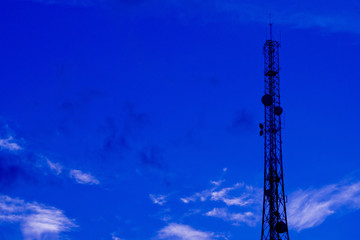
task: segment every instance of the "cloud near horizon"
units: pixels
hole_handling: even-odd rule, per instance
[[[360,181],[353,181],[347,180],[334,184],[327,185],[319,188],[311,188],[304,190],[300,189],[290,194],[288,198],[287,208],[287,212],[289,228],[298,231],[318,226],[326,220],[326,218],[334,214],[340,210],[347,209],[350,211],[355,211],[360,209]],[[230,187],[219,188],[223,181],[211,181],[214,187],[194,194],[192,196],[180,198],[183,203],[188,204],[198,202],[214,201],[224,205],[216,206],[210,210],[206,210],[203,216],[214,217],[230,222],[234,225],[238,225],[244,223],[252,227],[261,222],[262,190],[243,183],[237,183]]]
[[[166,226],[159,231],[156,239],[163,240],[163,239],[168,240],[211,240],[215,239],[215,234],[212,232],[206,232],[198,230],[195,229],[187,225],[174,223],[170,223],[170,224]]]
[[[77,227],[74,222],[74,221],[68,218],[64,215],[63,211],[53,207],[49,207],[38,203],[28,203],[23,200],[14,198],[4,195],[0,195],[0,223],[5,222],[9,223],[20,224],[21,230],[25,240],[58,239],[59,234],[69,231],[73,228]]]
[[[317,226],[324,222],[326,218],[334,214],[339,210],[343,208],[347,208],[351,210],[356,210],[360,209],[360,181],[357,182],[349,183],[340,182],[342,183],[328,185],[317,189],[299,190],[289,195],[288,212],[288,219],[289,227],[299,231]]]

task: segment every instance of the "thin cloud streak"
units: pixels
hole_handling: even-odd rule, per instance
[[[70,171],[69,176],[74,179],[77,183],[82,184],[96,185],[100,184],[99,179],[98,181],[95,177],[88,173],[85,173],[79,170],[74,169]]]
[[[60,233],[69,231],[73,228],[77,227],[73,221],[66,217],[62,211],[56,208],[47,206],[37,203],[27,203],[24,201],[19,199],[15,199],[5,195],[0,195],[0,222],[16,223],[20,224],[24,239],[36,239],[36,240],[57,238]]]
[[[225,221],[228,221],[233,222],[233,225],[238,225],[242,223],[245,223],[250,226],[254,226],[259,222],[261,218],[260,214],[257,214],[250,211],[248,211],[240,213],[233,213],[229,212],[227,208],[215,208],[210,211],[204,214],[207,216],[220,218]]]
[[[214,233],[197,230],[187,225],[179,224],[175,223],[171,223],[165,227],[158,232],[158,235],[156,239],[165,239],[170,240],[174,239],[181,240],[213,240],[215,235]]]
[[[165,199],[167,199],[167,195],[160,195],[162,194],[157,195],[153,194],[149,194],[150,199],[151,199],[154,204],[157,204],[161,206],[165,204],[167,200]]]
[[[326,218],[334,214],[340,210],[347,209],[352,211],[360,209],[360,181],[347,180],[336,184],[327,185],[317,189],[299,190],[290,194],[288,199],[287,210],[289,228],[299,231],[317,226],[324,222]],[[244,223],[250,226],[254,226],[261,221],[261,214],[262,198],[263,194],[262,189],[253,187],[242,183],[237,183],[230,187],[220,188],[222,181],[211,182],[215,187],[193,194],[192,196],[180,198],[183,203],[188,204],[195,202],[201,202],[212,201],[225,203],[226,206],[216,206],[211,210],[207,210],[204,215],[210,217],[215,217],[230,222],[234,225],[238,225]],[[241,210],[229,211],[235,207],[241,207]]]
[[[61,174],[63,167],[61,164],[53,162],[48,159],[46,159],[46,161],[50,169],[57,175]]]
[[[57,162],[52,161],[45,156],[41,154],[36,153],[30,149],[28,149],[19,145],[14,141],[14,137],[10,135],[8,138],[0,139],[0,151],[3,155],[0,156],[0,180],[6,180],[7,185],[12,182],[14,182],[18,179],[35,180],[33,171],[37,169],[44,169],[49,170],[53,173],[58,176],[63,173],[74,179],[77,183],[81,184],[96,185],[100,184],[99,180],[89,173],[85,173],[80,170],[74,169],[70,169],[65,167],[61,164]],[[46,173],[46,170],[41,172]],[[8,128],[7,126],[4,127]]]
[[[193,194],[192,196],[180,198],[181,202],[186,203],[195,202],[199,200],[202,202],[209,200],[214,201],[219,201],[224,203],[228,206],[240,206],[242,207],[255,204],[256,206],[262,202],[257,199],[260,199],[262,194],[261,189],[250,186],[243,183],[237,183],[230,187],[218,189],[222,182],[220,181],[216,182],[212,181],[210,182],[216,186],[212,188],[204,190],[201,192]],[[229,193],[236,190],[241,190],[241,193],[237,196],[233,196]]]
[[[216,207],[211,210],[206,212],[204,215],[210,217],[215,217],[230,222],[234,225],[240,225],[242,222],[250,226],[255,226],[259,222],[261,218],[260,214],[261,210],[262,198],[262,190],[259,188],[255,188],[249,185],[245,185],[244,183],[237,183],[232,186],[228,187],[220,188],[218,187],[225,181],[221,180],[219,181],[210,181],[214,186],[213,188],[204,190],[189,197],[180,198],[181,201],[186,204],[199,201],[201,202],[210,201],[219,202],[225,205],[227,207]],[[236,212],[230,212],[228,208],[233,208],[235,207],[237,208]]]
[[[0,147],[1,149],[5,149],[11,151],[17,151],[22,149],[22,147],[16,143],[15,144],[14,139],[12,136],[8,136],[10,137],[4,139],[0,139]]]
[[[326,218],[334,214],[341,208],[348,208],[354,210],[360,209],[360,182],[356,182],[352,183],[343,183],[328,185],[318,189],[299,190],[293,193],[289,196],[288,213],[288,217],[289,227],[290,227],[298,231],[309,228],[315,227],[324,222]]]

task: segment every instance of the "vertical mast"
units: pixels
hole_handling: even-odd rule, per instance
[[[279,68],[279,49],[280,45],[278,41],[272,40],[272,25],[270,22],[270,39],[266,40],[263,48],[264,58],[264,69],[265,91],[262,101],[265,107],[265,123],[260,125],[261,130],[260,135],[264,135],[264,158],[265,162],[264,177],[264,193],[263,204],[262,227],[261,240],[289,240],[286,211],[283,176],[282,155],[281,126],[281,117],[283,110],[280,104]]]

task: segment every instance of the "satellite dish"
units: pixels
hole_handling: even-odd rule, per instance
[[[259,124],[260,129],[263,129],[264,127],[262,123]]]
[[[275,106],[277,107],[274,107],[274,111],[275,115],[280,116],[282,114],[283,110],[283,108],[279,106]]]
[[[273,99],[271,95],[267,94],[265,94],[262,98],[261,100],[263,104],[267,107],[272,105],[273,101]]]
[[[260,136],[261,136],[265,133],[264,132],[262,129],[260,132]]]
[[[279,233],[283,233],[287,231],[287,227],[285,223],[283,221],[279,221],[275,226],[275,230]]]

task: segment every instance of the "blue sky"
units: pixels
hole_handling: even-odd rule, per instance
[[[360,208],[360,170],[358,152],[360,129],[356,126],[360,115],[358,103],[358,72],[360,48],[360,3],[356,1],[275,1],[271,1],[123,0],[3,0],[1,4],[0,45],[1,82],[0,107],[0,239],[22,239],[171,240],[204,240],[259,239],[261,232],[263,169],[263,138],[259,137],[258,124],[263,121],[263,107],[260,100],[264,89],[262,46],[266,39],[269,12],[274,23],[274,36],[281,41],[280,61],[281,67],[281,99],[284,109],[283,151],[285,191],[288,197],[288,219],[291,239],[329,239],[356,238]]]

